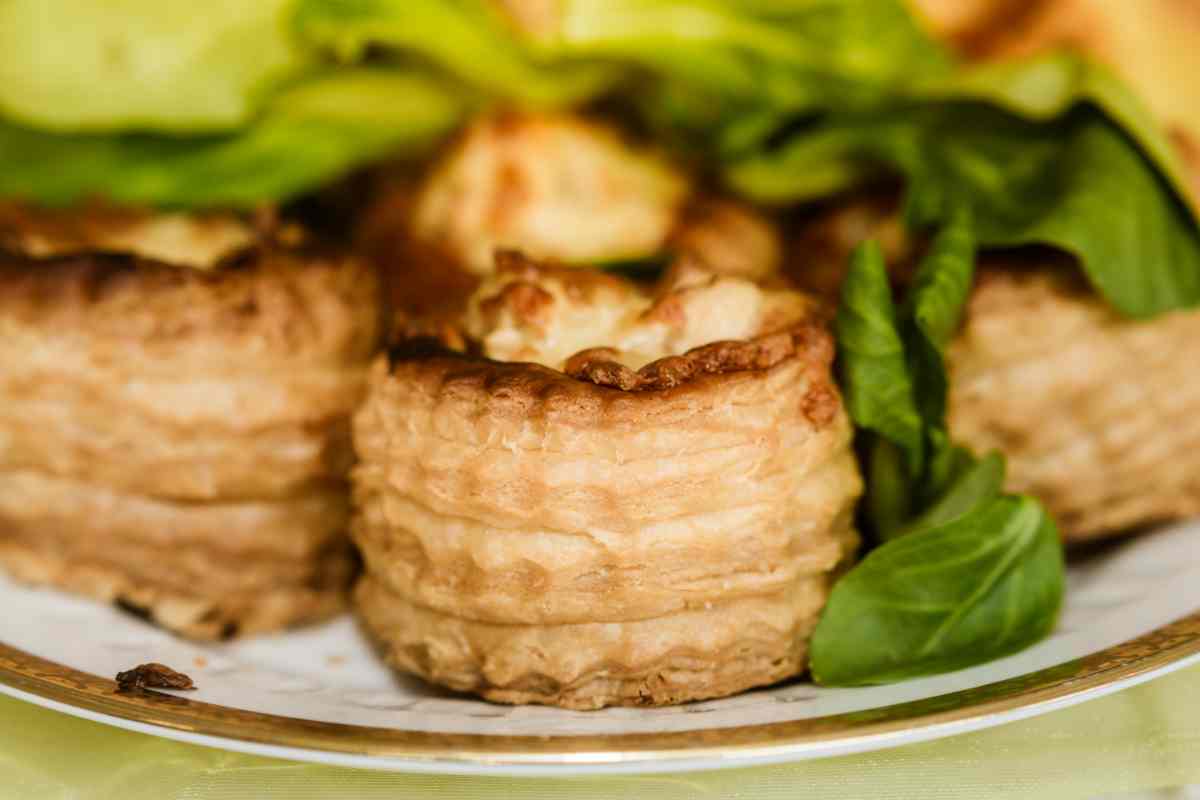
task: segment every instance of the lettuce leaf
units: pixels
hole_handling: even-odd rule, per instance
[[[424,58],[476,88],[506,99],[536,105],[564,105],[585,100],[610,87],[620,72],[613,66],[537,59],[534,50],[522,44],[499,14],[494,3],[483,0],[298,0],[293,17],[293,28],[304,41],[329,50],[348,63],[361,59],[369,47],[375,46],[410,57]]]
[[[341,70],[300,83],[276,97],[253,124],[234,133],[204,137],[175,138],[146,135],[54,135],[0,121],[0,153],[4,153],[5,166],[0,172],[0,195],[26,196],[48,204],[63,204],[98,193],[118,202],[181,206],[252,206],[265,199],[287,198],[325,182],[365,161],[397,153],[425,151],[459,122],[469,106],[469,98],[448,90],[441,80],[389,70]]]
[[[23,125],[61,132],[168,131],[193,133],[226,131],[250,122],[271,90],[308,68],[309,59],[291,38],[287,25],[290,0],[205,0],[201,14],[189,0],[6,0],[0,3],[0,113]]]
[[[900,0],[778,0],[562,0],[560,25],[551,40],[553,51],[571,57],[604,60],[636,68],[647,76],[629,86],[643,113],[661,132],[711,158],[755,151],[777,127],[800,115],[877,107],[896,91],[917,78],[943,74],[951,69],[950,57],[923,33]]]
[[[733,167],[729,177],[741,191],[775,203],[786,197],[808,197],[814,188],[828,189],[825,180],[813,185],[808,167],[830,172],[832,163],[849,165],[840,173],[853,179],[873,165],[889,168],[907,178],[907,217],[916,228],[943,223],[957,207],[970,209],[979,243],[985,246],[1050,245],[1074,254],[1094,286],[1120,313],[1140,319],[1200,304],[1200,228],[1163,173],[1156,170],[1136,143],[1095,107],[1085,105],[1054,121],[1037,124],[983,104],[946,103],[905,108],[887,114],[845,115],[824,121],[821,132],[800,136],[777,151]],[[826,159],[819,166],[808,161],[814,154]],[[823,143],[818,152],[811,147],[812,136]]]

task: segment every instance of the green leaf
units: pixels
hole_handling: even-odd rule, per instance
[[[146,130],[201,132],[227,131],[252,119],[269,90],[308,67],[308,58],[291,40],[286,23],[288,0],[204,0],[202,14],[194,3],[183,0],[5,0],[0,3],[0,113],[25,125],[63,132]]]
[[[1024,213],[1005,220],[998,215],[982,217],[979,239],[987,245],[1051,244],[1077,256],[1092,284],[1117,310],[1130,317],[1144,318],[1200,304],[1200,232],[1193,217],[1125,135],[1096,114],[1084,112],[1071,121],[1070,129],[1062,138],[1057,159],[1047,165],[1047,181],[1053,189],[1039,195],[1033,182],[1011,188],[1029,204]],[[1000,201],[996,194],[982,197],[983,203],[1011,206],[1012,200]]]
[[[813,678],[823,685],[856,686],[889,682],[964,668],[1016,652],[1046,636],[1056,621],[1063,594],[1062,552],[1055,526],[1037,502],[1027,497],[1000,497],[954,520],[896,538],[875,550],[836,584],[811,642],[810,663]]]
[[[955,71],[924,77],[915,92],[926,100],[986,102],[1025,119],[1033,121],[1052,121],[1083,103],[1093,104],[1130,136],[1168,179],[1181,197],[1187,197],[1188,189],[1178,155],[1148,109],[1134,93],[1104,66],[1084,59],[1074,53],[1059,51],[1034,55],[1028,59],[978,63]]]
[[[924,461],[924,440],[923,423],[916,404],[904,347],[901,340],[886,269],[881,252],[876,242],[870,241],[858,246],[851,258],[851,267],[844,283],[836,320],[836,330],[844,396],[848,412],[857,426],[877,433],[897,445],[902,450],[910,475],[920,475]]]
[[[957,331],[973,281],[976,252],[973,223],[969,212],[958,210],[933,240],[929,251],[921,261],[915,274],[904,316],[908,330],[903,336],[909,344],[909,357],[915,396],[923,417],[929,425],[944,427],[948,382],[943,357],[946,346]]]
[[[906,214],[914,226],[938,226],[967,205],[980,246],[1050,245],[1074,254],[1097,290],[1124,315],[1143,318],[1200,304],[1200,228],[1164,177],[1156,171],[1136,144],[1095,108],[1083,107],[1054,122],[1031,122],[985,105],[941,102],[882,113],[831,116],[772,155],[762,155],[735,168],[731,177],[741,191],[756,195],[755,177],[771,173],[761,196],[775,201],[786,195],[779,189],[791,186],[803,197],[810,186],[809,170],[829,172],[829,163],[807,163],[806,156],[834,153],[842,174],[862,174],[872,165],[889,168],[907,178]],[[808,138],[823,143],[815,152],[805,145]]]
[[[1052,125],[1030,123],[984,107],[942,107],[922,119],[917,157],[893,149],[892,154],[910,180],[910,203],[926,221],[946,218],[950,204],[969,197],[980,243],[986,246],[1049,244],[1075,255],[1094,286],[1117,309],[1130,317],[1147,317],[1200,304],[1200,229],[1164,179],[1155,172],[1135,144],[1099,112],[1084,107]]]
[[[1001,494],[1005,476],[1005,461],[1001,454],[993,451],[981,459],[961,458],[966,453],[960,447],[949,451],[958,457],[954,478],[946,483],[946,487],[936,494],[937,499],[917,517],[899,530],[898,536],[948,523],[969,513]]]
[[[426,59],[481,90],[503,97],[538,105],[560,105],[588,99],[612,85],[619,75],[615,68],[580,62],[540,61],[535,50],[522,45],[491,2],[480,0],[298,0],[293,21],[296,31],[306,42],[335,51],[344,61],[360,60],[369,46],[382,47],[401,55]]]
[[[550,50],[563,56],[609,62],[641,71],[627,85],[659,132],[687,144],[708,159],[759,150],[780,124],[799,114],[878,107],[902,85],[949,69],[951,62],[946,53],[920,29],[901,0],[635,0],[561,0],[559,26],[547,38]]]
[[[969,288],[974,249],[969,215],[960,214],[940,232],[918,269],[908,302],[897,317],[878,247],[870,241],[856,251],[845,280],[838,326],[843,386],[852,419],[866,431],[867,517],[882,544],[836,583],[811,644],[811,668],[817,681],[838,685],[880,683],[960,668],[1022,649],[1052,628],[1063,590],[1062,557],[1056,529],[1036,501],[1002,495],[1004,460],[995,452],[978,461],[950,441],[945,429],[945,345],[955,332]],[[915,463],[903,442],[918,441],[925,458]],[[903,410],[903,424],[896,423],[897,410]]]
[[[866,473],[864,507],[871,529],[879,539],[884,541],[898,534],[912,515],[917,493],[917,488],[904,460],[902,451],[888,439],[873,435],[863,457],[863,466]]]
[[[5,154],[5,168],[0,171],[0,196],[32,197],[44,203],[61,204],[99,193],[118,202],[178,206],[251,206],[266,199],[286,198],[337,176],[370,157],[427,150],[460,120],[468,107],[438,80],[391,71],[351,70],[307,81],[278,96],[255,124],[239,132],[220,136],[176,138],[142,135],[53,135],[0,122],[0,152]]]
[[[749,105],[763,104],[787,110],[834,106],[841,107],[878,102],[882,89],[941,71],[950,65],[945,53],[922,32],[900,0],[869,0],[757,2],[753,0],[563,0],[556,44],[565,52],[639,65],[655,75]]]

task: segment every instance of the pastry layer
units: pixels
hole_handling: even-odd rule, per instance
[[[965,327],[949,351],[951,432],[975,450],[999,449],[1008,457],[1010,488],[1042,498],[1068,539],[1086,539],[1157,521],[1200,514],[1200,384],[1191,380],[1194,343],[1200,339],[1200,311],[1179,312],[1143,322],[1121,318],[1068,271],[993,269],[982,272],[970,302]]]
[[[183,499],[280,497],[307,485],[342,480],[351,458],[346,419],[361,395],[365,364],[382,330],[378,286],[372,271],[355,263],[272,251],[250,254],[240,263],[207,272],[126,258],[95,255],[39,260],[0,255],[0,426],[0,468],[31,468],[131,492]]]
[[[190,637],[213,638],[269,630],[324,617],[343,607],[355,564],[348,538],[349,415],[362,396],[366,367],[384,331],[380,288],[374,270],[352,259],[311,250],[244,229],[237,220],[161,217],[82,210],[0,218],[18,252],[0,251],[0,512],[0,564],[20,579],[59,586],[142,610],[159,624]],[[130,255],[148,251],[171,263]],[[217,263],[186,266],[216,254]]]
[[[328,616],[344,606],[344,594],[353,571],[352,553],[344,535],[348,512],[345,492],[339,488],[312,491],[286,500],[188,503],[131,495],[33,471],[0,470],[0,564],[21,580],[58,586],[141,609],[162,626],[194,638],[218,638],[273,629]]]
[[[776,591],[800,577],[830,570],[843,558],[860,481],[850,445],[850,428],[838,404],[830,417],[813,420],[805,410],[807,401],[834,391],[825,377],[795,358],[768,370],[705,376],[673,390],[632,393],[596,386],[535,365],[480,364],[444,356],[375,364],[367,401],[356,417],[356,444],[361,462],[354,470],[356,517],[353,532],[373,576],[417,602],[452,613],[499,622],[569,622],[641,619],[701,605],[716,595],[737,596]]]
[[[368,575],[354,593],[361,617],[393,666],[455,690],[473,692],[495,702],[548,704],[575,709],[594,709],[609,705],[664,705],[724,696],[792,677],[804,668],[808,639],[827,596],[828,575],[808,576],[772,594],[741,597],[651,619],[613,623],[593,622],[561,625],[509,625],[480,622],[413,604]]]

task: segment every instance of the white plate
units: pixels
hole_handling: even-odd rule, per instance
[[[53,591],[32,589],[0,579],[0,691],[35,703],[121,727],[234,750],[347,766],[455,773],[515,773],[644,772],[740,766],[858,752],[939,737],[1030,716],[1104,694],[1200,659],[1200,523],[1162,530],[1104,548],[1072,563],[1065,611],[1058,629],[1049,639],[1013,657],[952,674],[866,689],[823,689],[797,681],[727,699],[659,709],[620,708],[591,712],[497,705],[449,694],[390,674],[380,663],[349,618],[295,633],[211,646],[183,642],[111,607]],[[199,688],[195,692],[118,694],[111,679],[117,671],[155,660],[191,674]]]

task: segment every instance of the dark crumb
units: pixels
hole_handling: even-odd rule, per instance
[[[127,691],[145,689],[168,689],[191,690],[196,688],[191,678],[187,675],[176,671],[160,663],[146,663],[129,670],[118,673],[115,678],[119,691]]]
[[[115,606],[120,610],[146,622],[154,622],[150,610],[146,607],[135,604],[123,598],[118,597],[114,602]]]

